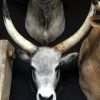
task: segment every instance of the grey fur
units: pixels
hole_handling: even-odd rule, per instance
[[[25,26],[27,31],[28,31],[29,35],[39,42],[44,45],[48,44],[53,41],[63,33],[65,26],[65,21],[63,7],[61,0],[30,0],[29,3],[28,7],[27,14],[25,22]]]
[[[64,64],[68,64],[69,63],[78,56],[78,52],[73,52],[75,53],[71,53],[66,56],[61,58],[61,63]]]
[[[60,74],[60,63],[64,63],[68,64],[67,63],[72,61],[72,60],[78,56],[78,53],[75,52],[75,53],[68,54],[67,56],[63,57],[62,57],[60,52],[59,52],[53,48],[45,47],[39,47],[36,53],[31,57],[24,52],[19,52],[22,59],[26,60],[27,61],[29,60],[31,64],[32,70],[33,68],[32,72],[32,76],[33,80],[36,85],[37,89],[37,100],[41,100],[39,96],[41,94],[42,97],[47,98],[48,98],[53,95],[52,99],[50,100],[56,100],[56,95],[55,91],[57,84],[59,80]]]

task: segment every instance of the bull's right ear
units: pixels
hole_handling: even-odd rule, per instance
[[[21,59],[25,61],[30,61],[31,60],[31,56],[29,55],[24,51],[20,49],[18,49],[16,50],[17,58],[20,59]]]
[[[78,55],[78,52],[73,52],[75,53],[71,53],[67,55],[66,56],[61,58],[61,63],[60,61],[61,65],[70,63],[71,61],[75,59]]]

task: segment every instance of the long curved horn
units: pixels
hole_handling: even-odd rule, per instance
[[[6,0],[3,0],[3,17],[5,26],[7,30],[7,31],[13,40],[24,50],[28,53],[32,54],[33,53],[37,50],[37,47],[33,44],[20,35],[19,33],[14,26],[10,17],[10,15],[8,9],[8,8]]]
[[[53,47],[56,49],[62,53],[63,53],[68,50],[80,41],[85,35],[91,26],[89,20],[89,18],[95,14],[95,8],[93,4],[91,4],[91,7],[87,17],[85,21],[78,31],[73,35],[71,37],[60,43]]]

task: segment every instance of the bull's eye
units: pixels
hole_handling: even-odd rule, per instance
[[[59,74],[60,70],[58,70],[57,74],[57,78],[59,78]]]
[[[58,78],[59,78],[59,74],[60,68],[59,66],[55,69],[57,77]]]
[[[33,67],[31,67],[33,72],[34,70],[35,72],[35,68]]]
[[[35,74],[33,70],[32,73],[32,77],[34,81],[36,77],[35,78]]]
[[[57,66],[55,70],[57,73],[60,69],[59,65],[58,68]]]
[[[35,69],[36,68],[32,67],[32,77],[34,81],[35,79]]]

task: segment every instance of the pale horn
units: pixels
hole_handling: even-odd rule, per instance
[[[62,53],[66,52],[68,50],[80,41],[85,35],[91,26],[89,20],[89,18],[95,14],[95,7],[92,3],[91,6],[91,7],[89,12],[85,21],[78,31],[73,35],[71,37],[60,43],[53,47]]]
[[[10,15],[8,9],[7,3],[6,0],[3,0],[3,17],[5,26],[7,30],[7,31],[13,40],[24,50],[28,53],[32,54],[37,50],[37,46],[36,46],[27,40],[22,36],[21,36],[14,26],[10,17]]]

